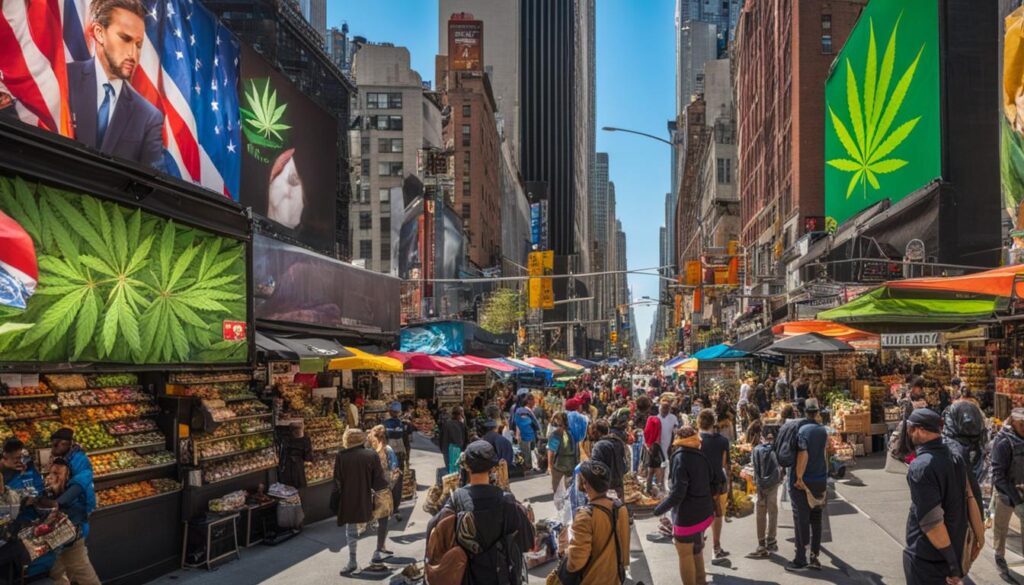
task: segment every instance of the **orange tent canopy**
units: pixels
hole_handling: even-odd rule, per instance
[[[838,339],[844,342],[877,338],[877,335],[834,322],[819,320],[804,320],[784,323],[772,327],[773,335],[788,337],[810,333],[816,333]]]
[[[1014,281],[1017,275],[1024,275],[1024,265],[1014,265],[1001,267],[977,273],[952,277],[918,278],[885,282],[885,286],[891,289],[929,290],[973,293],[998,297],[1011,297],[1013,292]],[[1020,287],[1019,293],[1024,293],[1024,287]]]

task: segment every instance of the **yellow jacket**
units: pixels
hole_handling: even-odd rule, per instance
[[[567,569],[574,572],[583,568],[592,555],[600,554],[599,558],[592,559],[590,566],[581,581],[581,585],[619,585],[618,577],[615,542],[608,540],[611,533],[611,524],[609,515],[597,510],[591,511],[589,507],[584,507],[577,512],[571,528],[571,539],[567,551]],[[630,530],[628,512],[623,505],[618,511],[616,527],[621,557],[620,564],[624,567],[628,566],[630,558]],[[590,504],[595,507],[599,506],[611,512],[613,503],[607,498],[599,498]],[[609,545],[601,551],[607,541]]]

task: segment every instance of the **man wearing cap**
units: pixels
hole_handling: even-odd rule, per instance
[[[491,444],[495,451],[499,460],[504,460],[510,470],[513,463],[514,457],[514,452],[512,444],[509,440],[498,431],[500,425],[498,420],[501,415],[501,409],[495,404],[491,404],[486,407],[484,411],[486,419],[479,425],[479,432],[482,440]]]
[[[402,407],[398,401],[393,401],[389,407],[389,417],[382,423],[385,428],[388,445],[391,446],[399,460],[399,469],[405,470],[408,457],[410,436],[412,432],[411,425],[400,418]]]
[[[906,582],[911,585],[921,585],[945,582],[950,585],[958,585],[984,544],[984,529],[976,499],[968,482],[966,465],[950,451],[941,438],[941,416],[927,408],[917,408],[907,418],[907,432],[916,450],[916,457],[909,467],[907,477],[911,498],[911,506],[907,522],[904,557],[904,569]],[[969,531],[973,531],[975,542],[971,550],[964,551]]]
[[[79,538],[74,544],[62,550],[50,571],[50,577],[56,583],[68,583],[68,577],[75,577],[77,581],[88,583],[99,582],[89,560],[85,542],[89,534],[88,518],[96,507],[96,498],[93,480],[93,469],[90,460],[82,448],[75,443],[72,429],[64,427],[57,430],[51,436],[51,460],[60,458],[68,463],[69,473],[66,488],[56,500],[56,504],[62,509],[77,508],[84,503],[86,520],[79,527]]]
[[[807,422],[797,430],[797,444],[798,448],[795,468],[789,475],[789,494],[792,504],[794,520],[796,553],[794,559],[785,566],[785,570],[793,572],[809,569],[821,570],[819,558],[821,541],[823,502],[827,486],[828,473],[826,452],[828,441],[828,434],[826,429],[818,423],[819,404],[815,398],[808,398],[804,404],[804,411]],[[810,556],[808,560],[806,548],[810,544]]]
[[[1009,571],[1005,557],[1006,539],[1010,520],[1013,512],[1024,519],[1024,494],[1016,487],[1024,483],[1024,408],[1014,408],[1009,417],[994,439],[991,454],[992,483],[996,490],[995,499],[995,515],[993,527],[993,545],[996,563],[1003,575],[1008,575]]]
[[[470,555],[465,571],[467,583],[520,583],[524,577],[522,555],[533,547],[534,539],[534,529],[525,511],[515,499],[513,495],[490,483],[490,472],[497,465],[498,457],[493,447],[487,441],[477,440],[467,446],[462,458],[462,464],[468,473],[468,484],[453,491],[441,510],[429,523],[427,529],[428,544],[432,530],[444,517],[462,512],[473,514],[473,523],[459,523],[465,530],[460,530],[458,538],[460,542],[472,541],[481,552]],[[499,554],[499,547],[494,545],[500,540],[504,541],[504,554]]]
[[[587,436],[587,431],[589,424],[588,418],[579,412],[582,402],[576,397],[567,399],[564,403],[564,408],[567,414],[570,435],[577,444],[585,440]]]

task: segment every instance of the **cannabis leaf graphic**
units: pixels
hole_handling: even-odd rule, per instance
[[[287,108],[287,104],[277,105],[277,91],[270,88],[270,78],[266,78],[262,93],[257,85],[256,80],[249,80],[249,91],[244,94],[247,108],[239,108],[242,120],[242,129],[249,141],[254,144],[274,148],[281,148],[284,138],[281,132],[292,127],[280,121]]]
[[[903,73],[890,94],[889,88],[893,75],[898,30],[902,13],[892,29],[880,67],[877,61],[877,52],[873,20],[869,19],[869,44],[864,73],[863,93],[858,85],[854,70],[848,57],[845,61],[847,100],[850,130],[829,105],[828,109],[837,137],[850,158],[839,158],[827,161],[827,164],[841,171],[852,173],[846,195],[849,199],[859,182],[866,196],[867,184],[877,191],[881,187],[877,176],[894,172],[909,164],[906,160],[887,157],[908,138],[920,120],[920,116],[907,121],[890,131],[905,99],[924,49],[924,44],[919,50],[915,59]]]

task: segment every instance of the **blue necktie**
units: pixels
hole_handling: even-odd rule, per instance
[[[103,142],[105,133],[109,124],[110,114],[110,105],[114,90],[110,83],[104,83],[103,86],[105,92],[105,96],[98,110],[98,115],[97,142],[96,147],[101,149]]]

